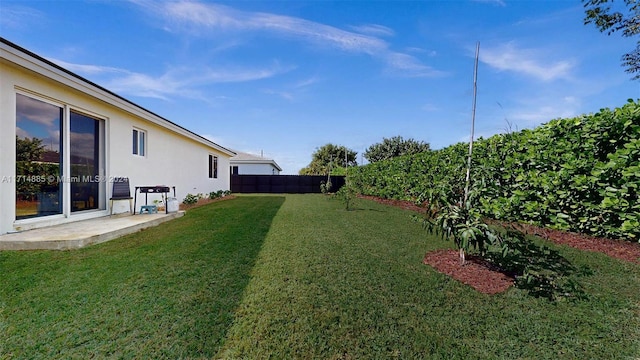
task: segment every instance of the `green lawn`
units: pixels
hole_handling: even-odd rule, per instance
[[[531,296],[527,291],[513,288],[499,295],[483,295],[421,263],[426,251],[451,246],[437,237],[431,237],[404,211],[360,199],[352,211],[345,211],[343,203],[321,195],[288,195],[284,196],[244,196],[190,210],[183,218],[107,243],[75,251],[0,252],[0,358],[140,358],[353,359],[418,358],[515,359],[637,359],[640,352],[640,266],[610,259],[603,255],[550,245],[577,267],[589,268],[591,275],[577,277],[587,296],[586,300],[553,302]]]

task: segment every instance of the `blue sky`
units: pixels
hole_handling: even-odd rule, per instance
[[[310,162],[314,150],[328,143],[344,145],[361,155],[368,146],[397,135],[427,142],[436,149],[461,141],[468,141],[472,106],[473,68],[476,42],[480,42],[476,120],[476,135],[486,137],[509,129],[531,128],[558,117],[568,117],[623,105],[628,98],[640,99],[640,82],[632,80],[620,65],[620,57],[634,48],[635,40],[600,33],[595,27],[583,25],[584,10],[580,1],[512,1],[504,0],[462,1],[192,1],[102,0],[22,1],[0,0],[0,35],[166,118],[231,149],[263,155],[275,159],[287,174],[295,174]]]

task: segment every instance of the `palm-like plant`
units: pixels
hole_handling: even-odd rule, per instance
[[[492,232],[488,225],[483,222],[480,214],[472,204],[475,200],[475,191],[470,191],[467,201],[464,205],[460,202],[456,203],[451,203],[446,194],[440,189],[431,192],[428,197],[428,206],[425,218],[423,224],[429,232],[441,235],[448,239],[452,240],[458,249],[461,263],[464,265],[466,261],[465,254],[473,250],[477,251],[481,256],[484,256],[489,245],[495,244],[501,241],[498,235]]]

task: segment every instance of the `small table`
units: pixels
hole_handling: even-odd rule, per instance
[[[135,215],[136,211],[136,207],[137,195],[138,192],[145,194],[145,206],[148,206],[148,193],[156,193],[161,194],[165,205],[165,213],[169,214],[168,213],[167,200],[167,195],[172,187],[174,197],[176,196],[175,190],[175,186],[171,187],[162,185],[158,185],[154,186],[139,186],[135,187],[134,200],[134,205],[133,214]]]

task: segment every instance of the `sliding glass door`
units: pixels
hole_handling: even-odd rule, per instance
[[[100,186],[103,181],[100,176],[100,120],[78,113],[72,111],[70,114],[70,126],[69,147],[70,151],[71,207],[72,212],[96,209],[100,208]]]
[[[104,148],[104,121],[72,110],[67,112],[67,119],[64,107],[17,93],[16,101],[16,220],[91,210],[105,209]],[[68,154],[64,154],[64,149],[68,149]],[[70,186],[64,187],[66,181]],[[68,141],[68,147],[63,145]]]
[[[49,103],[18,94],[16,100],[16,175],[15,179],[16,199],[16,219],[20,219],[61,214],[63,209],[61,175],[62,177],[62,142],[63,108]]]

